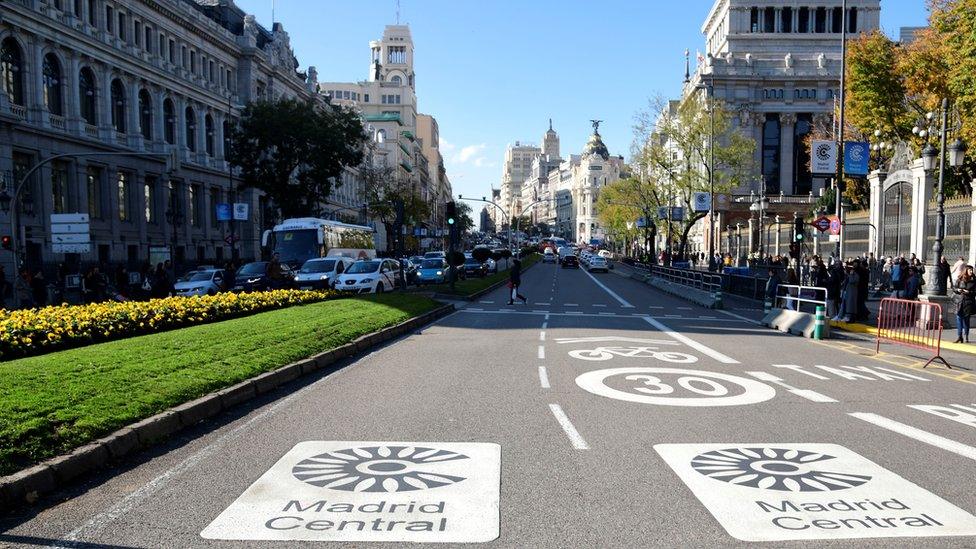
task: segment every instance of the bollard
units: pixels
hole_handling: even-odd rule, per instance
[[[771,300],[767,298],[764,302],[764,314],[769,314],[770,311],[772,307],[772,302]]]
[[[713,309],[723,309],[722,294],[721,290],[714,291],[714,304]]]
[[[815,321],[814,339],[819,340],[823,340],[823,333],[825,325],[825,308],[822,306],[816,306]]]

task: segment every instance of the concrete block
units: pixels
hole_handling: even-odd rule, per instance
[[[657,278],[649,278],[647,284],[668,294],[702,306],[711,309],[717,309],[722,307],[721,301],[715,299],[715,296],[710,292],[672,283],[668,281]]]
[[[26,469],[22,470],[0,479],[0,508],[7,509],[12,509],[26,503],[34,503],[44,494],[51,492],[55,489],[57,483],[53,471],[49,465],[42,463]]]
[[[56,457],[46,462],[52,470],[57,481],[61,483],[66,483],[88,473],[104,466],[109,458],[108,449],[103,444],[95,442],[76,449],[68,454]]]
[[[184,427],[188,427],[215,416],[219,414],[223,409],[222,401],[219,395],[215,394],[211,394],[183,404],[171,409],[174,412],[178,414],[181,423]]]
[[[251,379],[224,389],[217,392],[221,399],[223,409],[228,409],[232,407],[255,398],[256,394],[256,389]]]
[[[313,358],[303,360],[296,362],[300,369],[301,375],[306,375],[320,369],[317,363],[317,361]]]
[[[98,442],[104,445],[108,451],[111,458],[115,459],[119,459],[129,454],[139,446],[139,439],[137,433],[130,428],[126,427],[117,431],[106,437],[98,440]]]
[[[787,309],[777,308],[773,308],[762,319],[761,324],[785,333],[789,333],[795,335],[801,335],[808,338],[813,338],[816,325],[816,318],[814,313],[799,312]],[[826,322],[822,333],[825,339],[830,337],[830,323]]]
[[[129,427],[137,434],[141,446],[148,446],[158,441],[165,439],[182,428],[178,415],[171,411],[167,411],[141,421]]]

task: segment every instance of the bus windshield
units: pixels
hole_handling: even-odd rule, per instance
[[[303,229],[299,230],[275,231],[275,244],[273,251],[278,254],[281,263],[300,265],[309,259],[321,256],[316,229]]]

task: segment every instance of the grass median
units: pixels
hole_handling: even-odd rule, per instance
[[[437,292],[447,295],[456,295],[469,297],[499,282],[507,280],[509,276],[509,271],[505,270],[482,278],[469,278],[455,282],[455,289],[452,291],[449,285],[445,284],[437,288]],[[533,254],[522,259],[522,265],[523,271],[530,266],[538,261],[542,257],[538,254]]]
[[[417,295],[388,294],[376,296],[335,300],[262,313],[248,317],[131,338],[0,363],[0,475],[9,474],[37,462],[68,451],[118,429],[195,398],[303,358],[340,346],[358,337],[435,309],[439,303]]]

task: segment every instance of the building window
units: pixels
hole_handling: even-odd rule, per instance
[[[403,46],[392,46],[388,48],[388,63],[393,64],[406,64],[406,48]]]
[[[196,74],[196,52],[191,50],[189,54],[190,66],[190,70],[191,74]]]
[[[785,7],[781,9],[781,32],[785,33],[789,33],[793,32],[792,26],[793,12],[792,7]]]
[[[841,33],[843,27],[842,23],[843,17],[843,11],[841,7],[837,7],[832,9],[831,25],[831,32],[836,33]]]
[[[58,214],[66,212],[67,208],[68,169],[66,164],[62,162],[54,162],[51,166],[52,212]]]
[[[815,26],[814,31],[817,33],[822,33],[826,32],[827,24],[827,13],[826,8],[822,7],[817,7],[815,13]]]
[[[144,41],[143,45],[144,49],[147,53],[152,53],[153,35],[152,28],[146,25],[144,29]]]
[[[209,212],[211,220],[211,228],[219,228],[219,222],[216,213],[217,206],[220,202],[220,190],[213,186],[210,190],[210,203]]]
[[[192,107],[186,107],[185,112],[185,139],[187,148],[191,151],[195,152],[197,148],[195,129],[196,129],[195,122],[195,112]]]
[[[0,83],[2,90],[7,96],[10,102],[16,105],[24,105],[23,83],[24,79],[22,55],[21,49],[13,38],[7,38],[0,45]]]
[[[63,109],[62,88],[60,63],[54,54],[49,53],[44,58],[42,70],[43,75],[44,99],[45,105],[50,113],[59,116],[63,114]]]
[[[118,209],[119,220],[124,222],[131,220],[131,216],[130,201],[131,197],[129,176],[124,172],[119,171],[117,175]]]
[[[805,7],[800,7],[798,10],[798,17],[797,32],[804,33],[810,32],[809,25],[809,21],[810,17],[809,8]]]
[[[155,217],[154,213],[155,209],[155,198],[157,181],[155,177],[146,175],[143,189],[144,207],[144,217],[147,224],[155,223]]]
[[[848,33],[857,33],[857,16],[858,14],[856,6],[849,9],[848,18]]]
[[[812,128],[812,114],[808,113],[799,113],[797,116],[797,121],[794,128],[794,142],[793,152],[794,158],[793,165],[794,175],[793,173],[794,183],[793,194],[800,195],[804,195],[809,194],[812,190],[812,175],[810,171],[810,156],[808,147],[802,145]]]
[[[763,33],[771,33],[775,32],[775,8],[771,7],[764,8],[763,19]]]
[[[139,93],[139,112],[140,128],[141,134],[145,140],[152,140],[152,101],[148,90],[142,89]]]
[[[124,13],[118,13],[118,36],[122,41],[126,41],[126,19]]]
[[[134,21],[133,24],[134,25],[133,40],[136,46],[142,47],[143,34],[142,31],[142,23],[139,21]]]
[[[93,219],[102,219],[102,194],[101,169],[89,165],[86,169],[86,182],[87,188],[88,210],[89,216]]]
[[[176,52],[176,45],[175,40],[169,38],[168,45],[168,59],[171,64],[175,64]]]
[[[97,27],[97,7],[96,0],[88,0],[88,24],[94,27]]]
[[[230,153],[231,149],[232,129],[231,125],[229,121],[225,119],[222,123],[223,149],[223,154],[226,158]]]
[[[197,185],[188,185],[188,220],[191,226],[197,226],[197,212],[198,210],[196,202],[198,194]]]
[[[175,110],[173,101],[169,98],[164,100],[163,106],[164,126],[164,138],[167,144],[175,144],[175,127],[176,123],[175,116]]]
[[[768,193],[778,193],[780,189],[779,171],[780,167],[780,128],[779,115],[774,113],[766,114],[766,120],[763,127],[762,156],[762,173],[765,179],[766,189]]]
[[[111,122],[116,131],[122,133],[126,132],[126,105],[125,90],[123,84],[118,78],[112,81],[110,90],[112,105],[112,115]]]
[[[214,146],[214,122],[211,115],[207,114],[205,117],[205,145],[206,151],[209,156],[214,156],[215,147]]]
[[[362,100],[366,103],[369,103],[370,99],[370,98],[369,94],[364,94],[363,97],[364,99]]]
[[[89,125],[97,125],[96,92],[96,86],[94,74],[89,67],[83,67],[79,73],[79,99],[81,116]]]
[[[399,75],[395,75],[391,80],[392,83],[398,86],[402,85],[402,79]]]
[[[758,33],[760,29],[759,24],[759,8],[753,7],[750,11],[750,31],[753,33]]]

